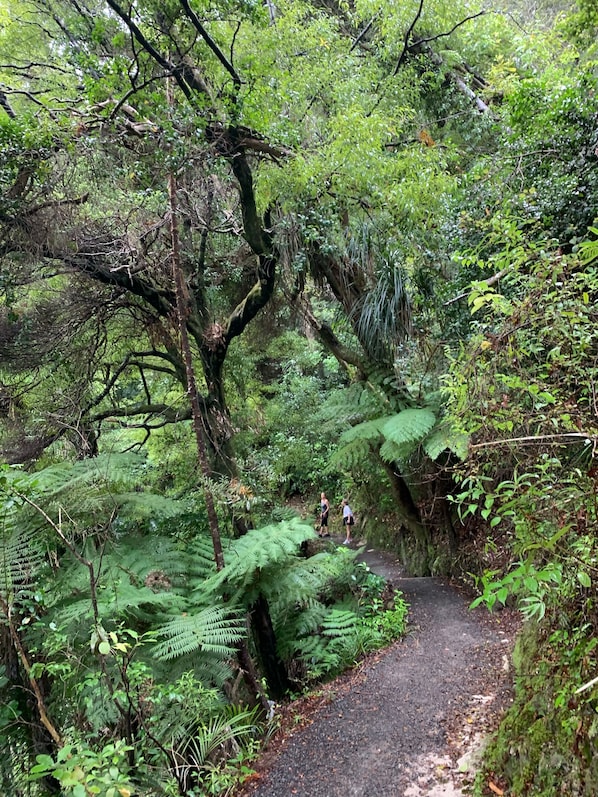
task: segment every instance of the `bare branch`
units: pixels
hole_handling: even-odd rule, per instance
[[[393,73],[393,77],[395,77],[407,56],[409,49],[409,40],[414,29],[422,13],[424,0],[420,0],[419,6],[415,16],[411,24],[405,34],[403,46],[403,49],[399,58],[397,64]]]
[[[368,32],[372,26],[377,16],[376,14],[370,21],[359,34],[356,38],[348,52],[352,52],[357,46],[363,38]]]
[[[414,45],[425,44],[437,40],[441,38],[450,36],[456,30],[467,22],[489,13],[486,9],[466,17],[457,23],[448,31],[440,33],[434,36],[420,39],[414,42]]]
[[[85,193],[84,195],[75,198],[49,201],[32,207],[22,211],[20,211],[20,216],[25,217],[30,216],[42,210],[49,208],[57,208],[69,205],[78,205],[86,203],[89,197],[89,193]]]
[[[514,443],[522,444],[539,445],[546,442],[557,443],[573,443],[581,441],[586,441],[595,445],[598,443],[598,438],[589,434],[585,434],[580,432],[576,433],[571,433],[536,435],[486,441],[468,446],[472,450],[495,446],[510,445]]]
[[[220,48],[212,38],[204,27],[196,14],[190,7],[188,0],[180,0],[180,3],[183,8],[185,13],[208,46],[216,56],[217,58],[231,76],[236,88],[240,88],[242,81],[231,62],[228,60]]]

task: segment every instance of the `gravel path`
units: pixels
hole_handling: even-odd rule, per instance
[[[505,613],[492,617],[484,610],[468,611],[468,599],[439,578],[404,578],[400,564],[388,554],[367,549],[360,557],[403,592],[410,606],[408,637],[363,664],[358,670],[330,685],[329,697],[310,718],[311,724],[287,733],[280,752],[258,779],[244,794],[261,797],[450,797],[462,794],[461,787],[481,736],[490,729],[498,711],[507,698],[510,679],[506,671],[513,635],[513,619]]]

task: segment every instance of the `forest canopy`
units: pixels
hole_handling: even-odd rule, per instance
[[[225,794],[254,753],[273,702],[332,676],[404,631],[405,603],[356,563],[355,553],[316,537],[321,493],[327,491],[336,533],[343,496],[357,511],[359,538],[397,552],[413,575],[448,574],[460,579],[490,608],[512,601],[551,647],[565,627],[575,652],[567,666],[567,695],[583,687],[574,717],[555,738],[581,771],[588,763],[578,734],[593,735],[595,597],[596,377],[595,305],[598,228],[597,12],[592,1],[487,4],[441,0],[288,2],[205,0],[0,0],[0,501],[0,641],[0,776],[6,794]],[[560,685],[564,670],[557,659],[553,675]]]

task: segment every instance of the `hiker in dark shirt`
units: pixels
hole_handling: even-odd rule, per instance
[[[325,493],[323,491],[321,494],[320,511],[320,523],[319,536],[321,537],[330,536],[328,529],[328,522],[330,507],[330,505]]]

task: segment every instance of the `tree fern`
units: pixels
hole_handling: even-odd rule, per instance
[[[400,445],[390,440],[386,440],[379,449],[379,455],[384,461],[389,463],[405,461],[411,456],[418,446],[418,441],[412,441],[408,443],[404,443]]]
[[[297,556],[301,544],[314,536],[313,528],[297,517],[283,522],[252,530],[239,539],[230,541],[228,547],[224,551],[225,565],[223,569],[209,578],[200,589],[207,594],[225,591],[230,599],[240,601],[246,605],[250,604],[264,588],[264,582],[271,578],[275,578],[283,564],[293,557]]]
[[[220,607],[205,608],[193,614],[184,614],[161,626],[156,633],[160,641],[153,650],[153,654],[157,659],[168,660],[194,653],[202,652],[215,653],[222,657],[234,655],[234,646],[245,634],[245,620],[239,613],[229,609]]]
[[[385,399],[382,390],[377,390],[374,384],[368,383],[356,382],[343,389],[331,392],[320,409],[319,416],[324,424],[328,422],[334,424],[334,429],[340,424],[345,426],[348,424],[352,426],[366,419],[381,415],[384,411]]]
[[[598,227],[588,227],[589,232],[596,236],[594,239],[583,241],[579,246],[580,255],[582,263],[588,265],[598,258]]]
[[[335,608],[326,617],[322,625],[322,635],[329,637],[335,637],[339,638],[353,632],[355,628],[357,620],[357,616],[355,612],[349,610]]]
[[[93,526],[99,518],[109,519],[117,510],[133,521],[172,517],[181,513],[184,505],[180,501],[157,494],[139,490],[139,484],[144,482],[146,467],[144,457],[132,454],[105,455],[72,463],[62,463],[50,466],[22,479],[22,491],[41,502],[50,516],[57,520],[59,510],[64,510],[63,517],[66,531],[76,532],[76,523]]]
[[[359,647],[357,643],[359,620],[358,615],[354,612],[346,609],[332,608],[323,619],[320,636],[316,637],[311,636],[297,641],[297,650],[302,660],[307,664],[313,675],[317,677],[326,674],[334,674],[352,663],[358,655]]]
[[[375,444],[381,442],[384,438],[382,430],[388,419],[384,417],[374,419],[362,422],[343,432],[340,439],[340,443],[349,443],[355,441],[364,441]]]
[[[429,409],[425,408],[412,408],[403,410],[397,414],[387,419],[382,428],[382,432],[386,440],[388,440],[398,445],[408,444],[415,442],[421,442],[424,438],[432,429],[436,422],[436,414]]]
[[[468,452],[469,437],[463,433],[455,431],[445,424],[443,424],[433,431],[423,442],[423,447],[426,453],[432,460],[436,460],[443,451],[450,450],[461,460],[465,460]]]
[[[349,471],[364,465],[372,455],[373,448],[371,442],[365,439],[356,439],[346,444],[341,443],[337,449],[332,452],[329,458],[328,469],[342,468]]]
[[[0,524],[0,596],[2,600],[0,607],[8,608],[18,602],[22,596],[36,583],[37,577],[47,558],[47,550],[44,535],[40,533],[39,524],[35,524],[22,522],[20,508],[12,497],[5,495],[1,501],[2,518]]]

